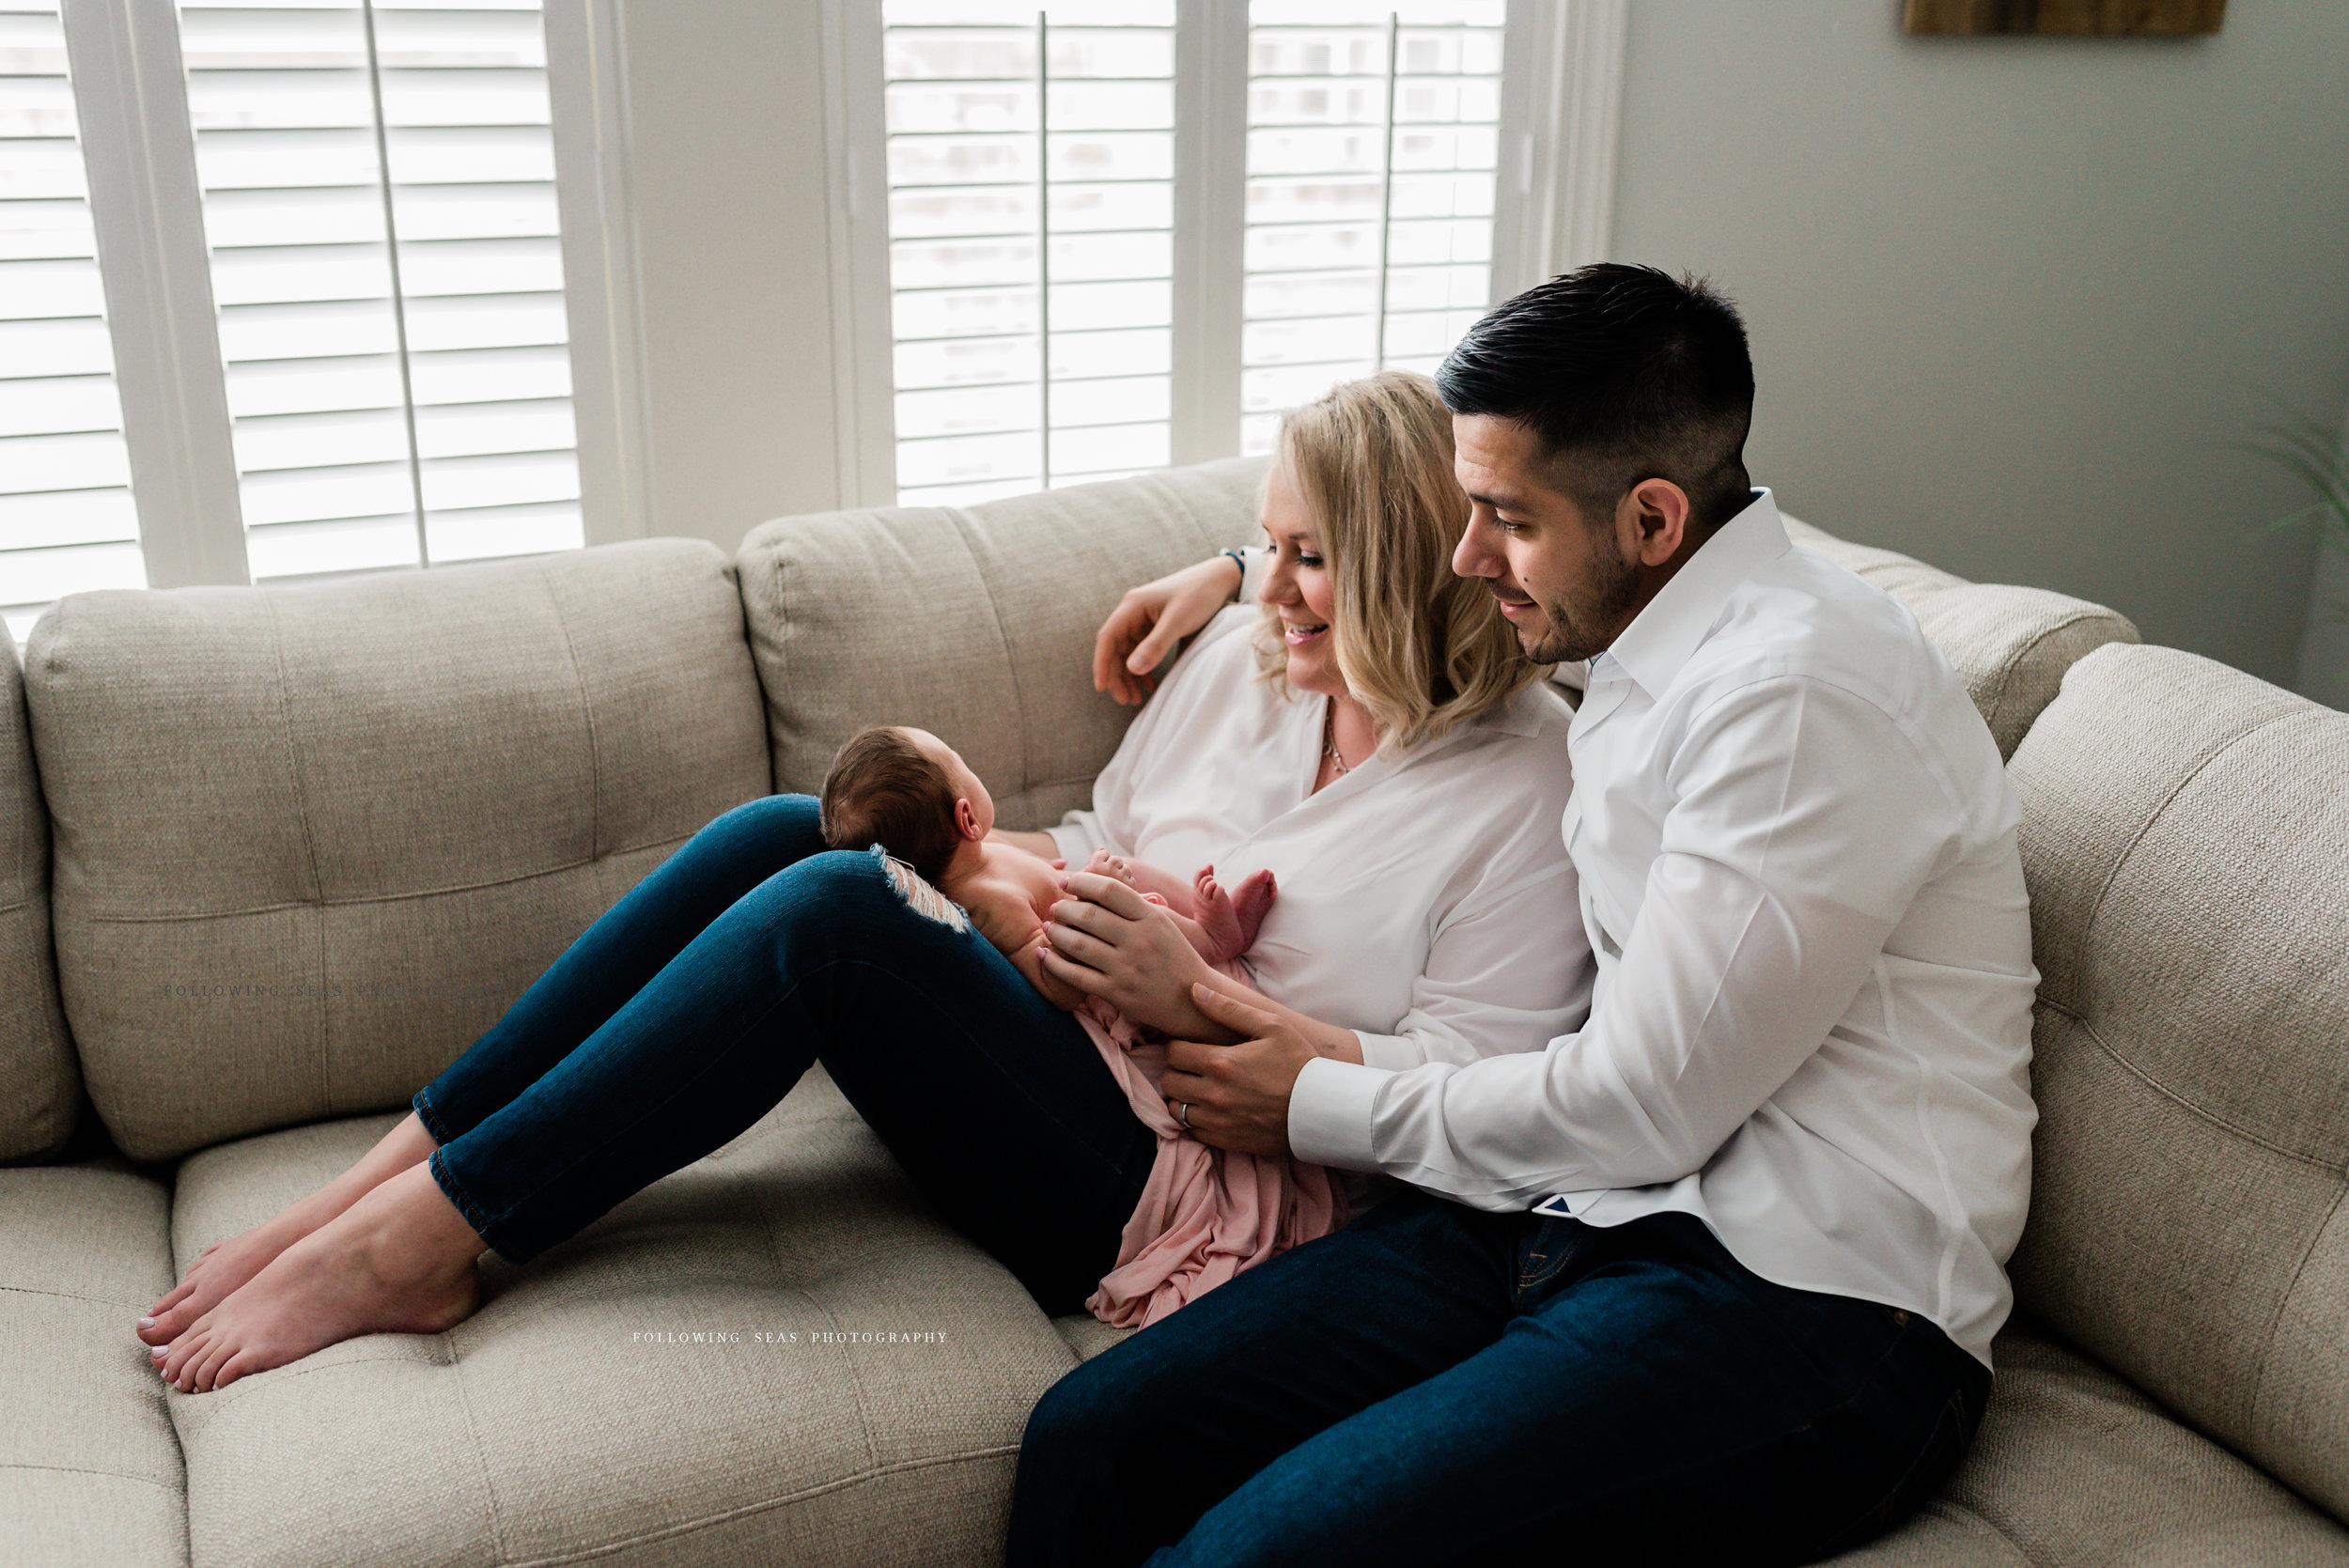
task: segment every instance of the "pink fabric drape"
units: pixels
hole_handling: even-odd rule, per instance
[[[1233,1153],[1207,1146],[1181,1126],[1158,1088],[1166,1067],[1166,1046],[1142,1040],[1133,1025],[1097,998],[1076,1013],[1128,1098],[1136,1115],[1159,1140],[1145,1190],[1124,1229],[1117,1263],[1085,1304],[1097,1317],[1116,1327],[1144,1327],[1276,1253],[1330,1233],[1346,1221],[1344,1194],[1326,1168],[1291,1158]],[[1221,967],[1245,978],[1237,963]]]

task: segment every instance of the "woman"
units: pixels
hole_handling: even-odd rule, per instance
[[[1049,1313],[1072,1310],[1113,1264],[1158,1148],[1080,1025],[1049,1004],[976,931],[925,911],[876,856],[824,848],[812,798],[776,795],[738,807],[709,824],[595,923],[486,1034],[413,1098],[413,1112],[344,1175],[260,1227],[210,1248],[138,1327],[166,1379],[185,1391],[210,1389],[363,1332],[439,1332],[474,1310],[483,1250],[522,1265],[647,1184],[726,1142],[772,1107],[817,1059],[941,1215],[1003,1262]],[[1111,847],[1232,877],[1269,865],[1282,893],[1257,940],[1258,1004],[1331,1054],[1392,1065],[1532,1048],[1570,1026],[1586,985],[1572,874],[1556,829],[1567,787],[1566,709],[1526,661],[1481,587],[1448,571],[1468,511],[1452,479],[1449,420],[1424,378],[1390,373],[1349,384],[1286,417],[1262,514],[1276,554],[1256,611],[1228,612],[1180,660],[1098,783],[1095,811],[1019,840],[1050,854]],[[1078,876],[1051,936],[1055,973],[1174,1037],[1226,1045],[1241,1038],[1200,1011],[1200,960],[1172,924],[1109,878]],[[1196,568],[1144,601],[1196,589]]]

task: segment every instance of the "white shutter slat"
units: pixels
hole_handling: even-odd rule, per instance
[[[372,82],[366,16],[355,4],[304,5],[183,6],[182,16],[216,291],[256,576],[303,575],[579,545],[582,535],[543,32],[537,2],[374,6]]]
[[[1481,311],[1488,296],[1493,188],[1504,5],[1495,0],[1254,0],[1252,12],[1242,345],[1243,451],[1269,450],[1280,411],[1381,366],[1429,370]]]
[[[12,0],[0,18],[0,618],[20,644],[50,603],[66,594],[96,588],[143,586],[146,582],[117,388],[61,24],[55,4]]]
[[[931,503],[969,500],[1165,464],[1170,444],[1174,37],[1172,3],[1051,5],[1041,63],[1034,5],[884,0],[883,49],[900,495]]]

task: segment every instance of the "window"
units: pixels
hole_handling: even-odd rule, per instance
[[[583,543],[544,47],[536,0],[502,0],[473,9],[428,8],[397,0],[261,8],[183,0],[180,38],[249,560],[256,579],[573,548]]]
[[[1137,0],[1014,19],[1014,8],[889,0],[884,47],[898,496],[906,505],[970,501],[1133,472],[1168,463],[1172,346],[1174,30],[1173,0]]]
[[[1215,1],[1128,0],[1022,6],[1018,0],[884,0],[883,41],[897,496],[903,504],[951,504],[1128,473],[1171,461],[1170,411],[1197,381],[1232,387],[1235,399],[1208,411],[1200,456],[1268,450],[1279,410],[1383,365],[1430,370],[1490,301],[1505,17],[1505,0],[1256,0],[1243,8],[1242,50],[1186,45],[1185,31],[1211,28]],[[1244,124],[1226,168],[1204,166],[1177,137],[1177,94]],[[1226,277],[1236,311],[1180,321],[1181,257]],[[1213,227],[1229,243],[1186,246],[1185,225]]]
[[[1392,367],[1430,372],[1488,303],[1504,15],[1501,0],[1417,5],[1408,12],[1330,0],[1255,0],[1251,22],[1242,350],[1242,450],[1269,452],[1280,410],[1318,396],[1335,382]]]
[[[174,35],[136,0],[0,0],[0,603],[20,641],[47,602],[82,587],[281,579],[575,548],[584,538],[541,0],[302,0],[259,6],[182,0]]]
[[[143,586],[145,579],[82,158],[59,14],[54,1],[13,0],[0,13],[0,613],[20,644],[45,604],[66,593],[101,587]]]

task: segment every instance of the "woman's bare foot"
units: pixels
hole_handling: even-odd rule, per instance
[[[167,1345],[228,1296],[256,1276],[288,1247],[334,1219],[382,1181],[427,1159],[437,1145],[412,1111],[348,1171],[313,1194],[290,1205],[264,1224],[206,1247],[179,1285],[157,1301],[137,1323],[133,1332],[150,1346]]]
[[[437,1333],[470,1316],[480,1299],[476,1261],[486,1246],[441,1190],[428,1169],[419,1164],[385,1180],[331,1221],[289,1246],[171,1343],[151,1352],[165,1381],[189,1393],[221,1388],[244,1374],[280,1366],[346,1339],[371,1332]]]
[[[1194,898],[1198,923],[1216,946],[1215,961],[1227,961],[1250,951],[1278,892],[1272,872],[1261,869],[1245,879],[1235,893],[1227,895],[1214,878],[1212,866],[1202,868],[1195,878]]]

